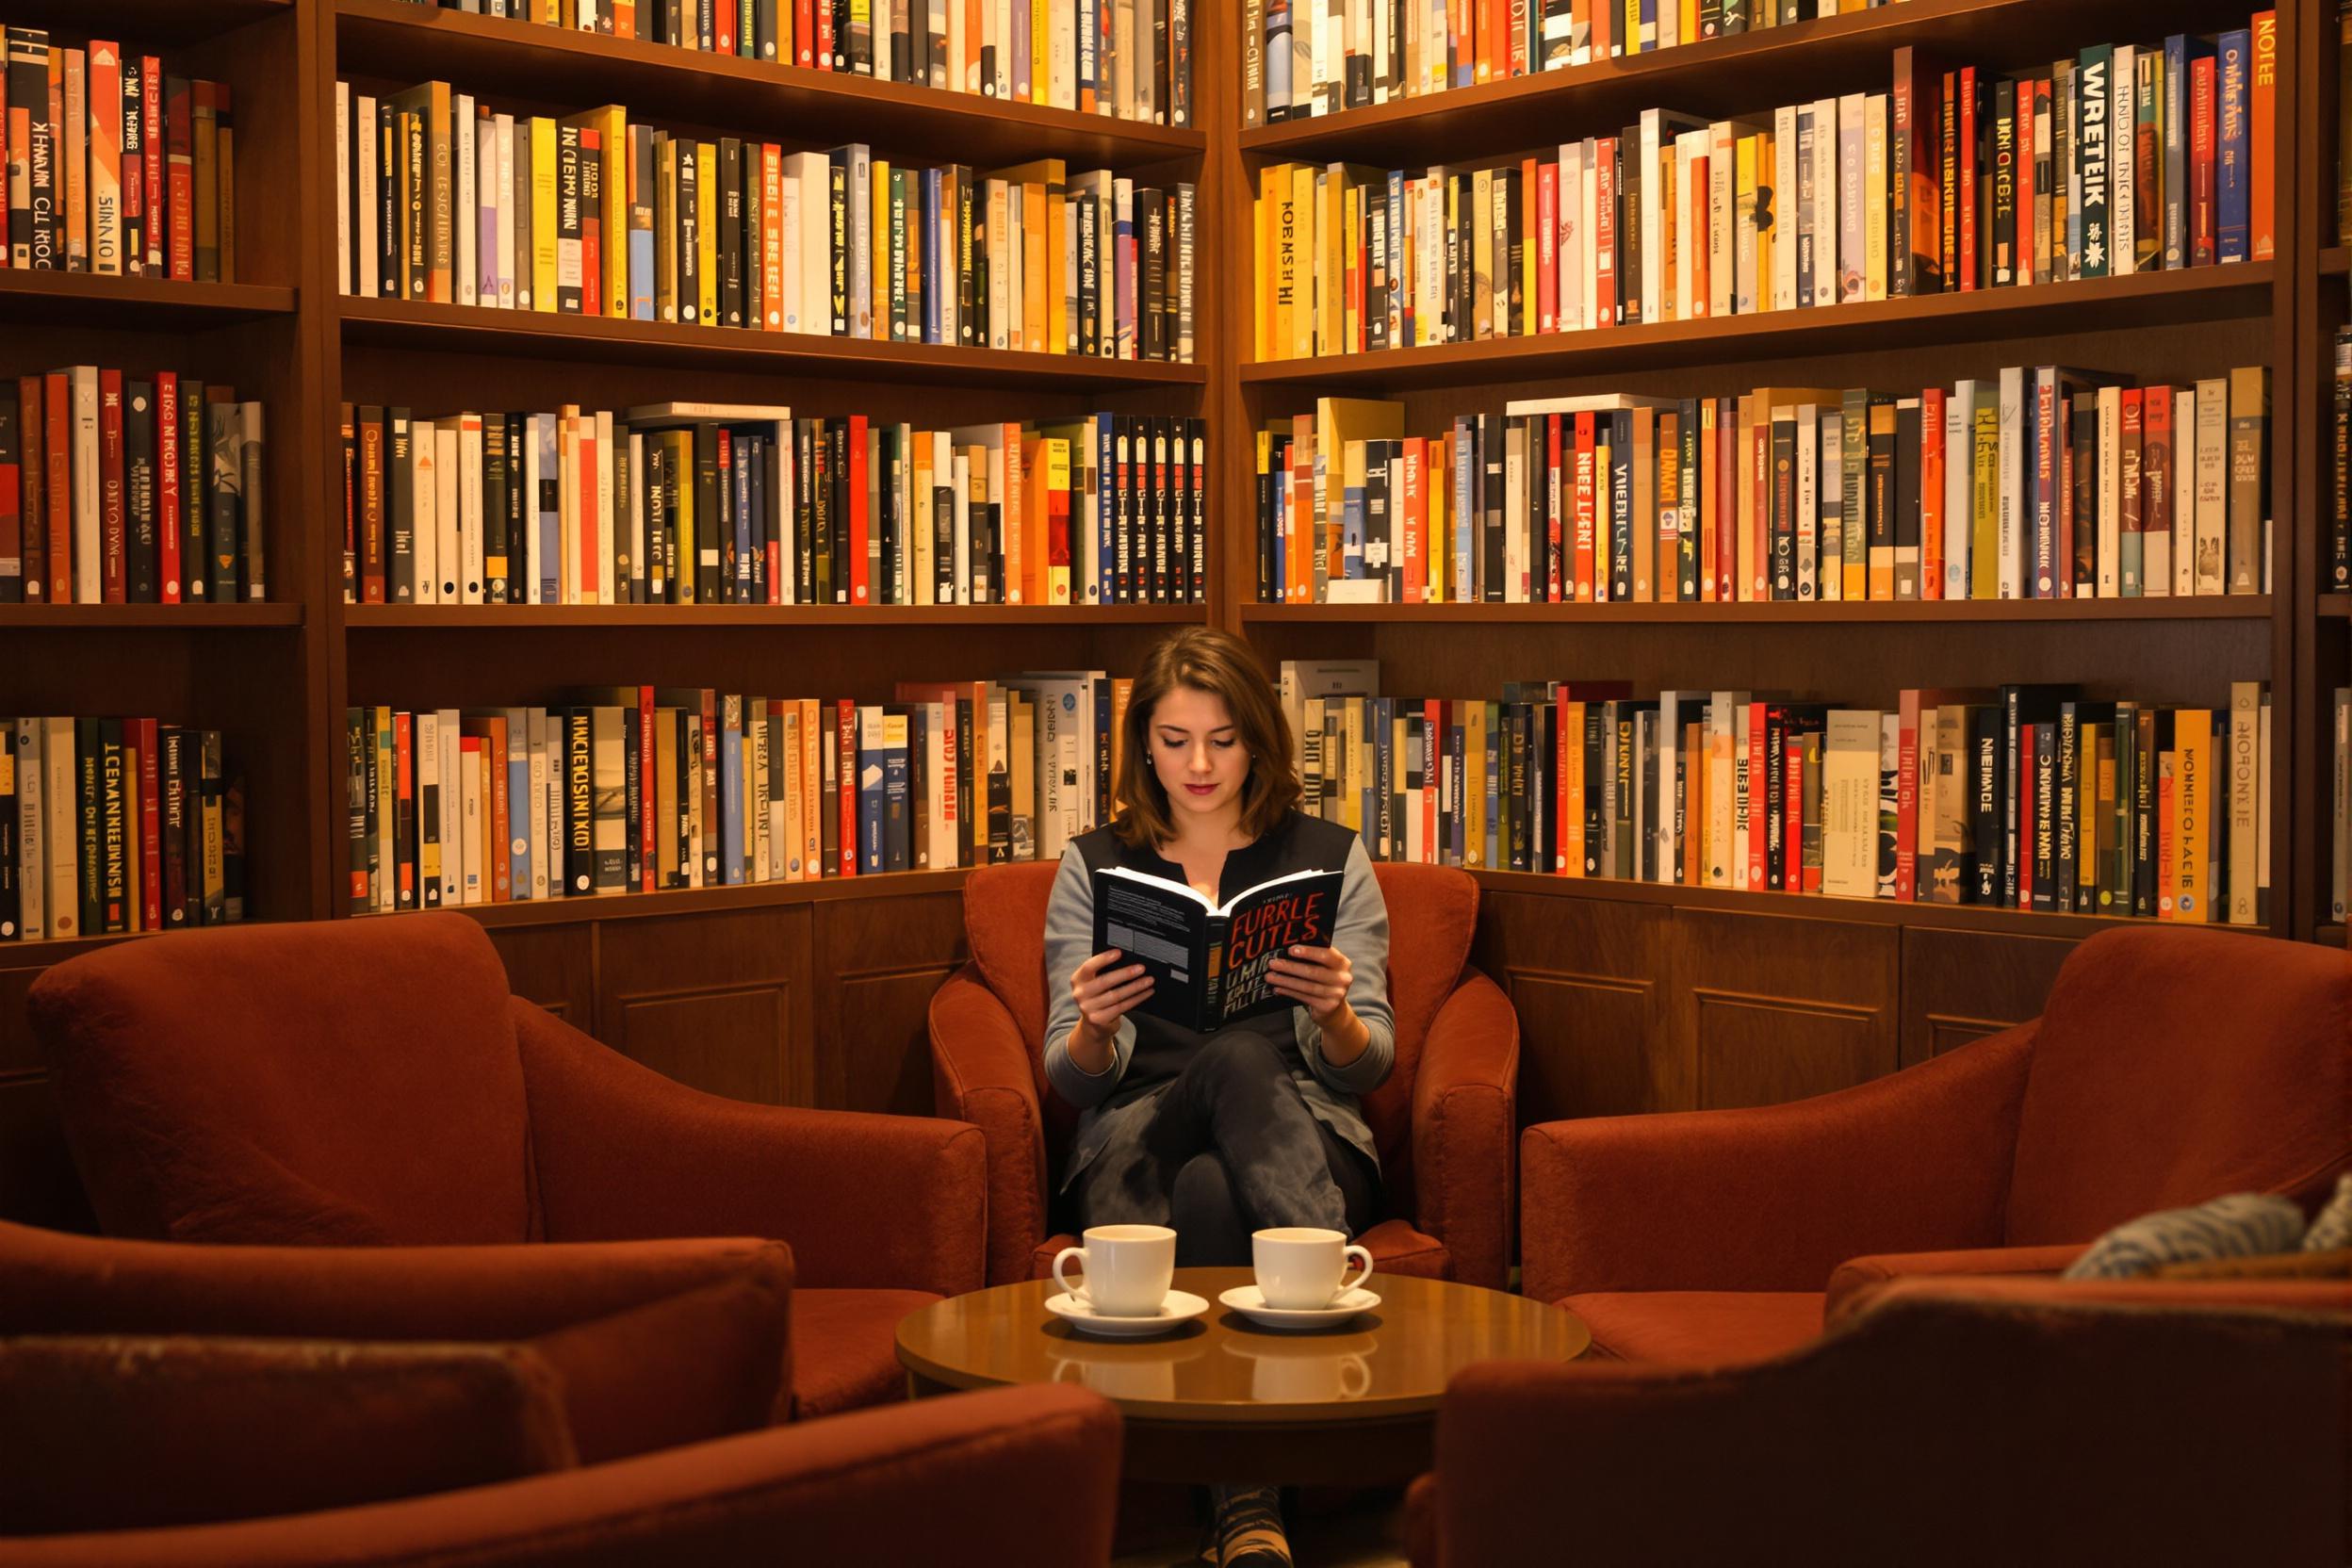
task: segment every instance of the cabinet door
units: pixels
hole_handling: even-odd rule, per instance
[[[2038,1015],[2057,972],[2075,942],[2065,938],[1914,928],[1903,933],[1901,1054],[1904,1066],[1924,1062],[1946,1052]]]
[[[803,906],[601,922],[597,931],[596,1033],[612,1047],[675,1079],[709,1092],[763,1103],[812,1104],[810,910]]]
[[[816,905],[816,972],[823,980],[815,1009],[814,1102],[828,1108],[927,1116],[935,1110],[927,1009],[933,994],[967,957],[959,892],[832,900]]]
[[[1560,1119],[1641,1113],[1659,1106],[1658,1043],[1664,1035],[1662,967],[1673,920],[1671,909],[1644,903],[1494,892],[1483,897],[1472,961],[1505,989],[1518,1017],[1521,1041],[1516,1111],[1521,1125]]]
[[[1675,1100],[1660,1107],[1707,1109],[1777,1103],[1847,1087],[1892,1071],[1900,1065],[1897,1029],[1900,931],[1892,925],[1805,917],[1676,909],[1667,1065],[1682,1076]]]

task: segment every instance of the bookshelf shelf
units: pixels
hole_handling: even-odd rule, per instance
[[[117,39],[127,46],[174,45],[223,33],[262,19],[293,11],[297,0],[11,0],[8,17],[9,24],[63,29],[74,34],[87,33]]]
[[[1200,385],[1207,380],[1207,366],[876,341],[388,300],[346,297],[337,302],[343,343],[457,353],[527,355],[540,358],[791,374],[868,382],[1072,390]]]
[[[2322,594],[2317,596],[2317,614],[2323,620],[2333,619],[2338,620],[2352,619],[2352,594]]]
[[[1846,624],[1888,628],[1945,625],[1956,622],[1996,622],[2024,625],[2067,625],[2086,621],[2265,620],[2273,614],[2270,596],[2222,596],[2208,597],[2114,599],[1713,603],[1349,605],[1346,604],[1244,604],[1238,608],[1243,623],[1298,624],[1487,625]]]
[[[759,883],[712,888],[465,906],[456,909],[490,927],[542,926],[803,905],[850,899],[873,899],[958,891],[964,882],[964,869],[840,877],[795,883]],[[357,918],[402,918],[393,915]]]
[[[2184,0],[2126,6],[2115,0],[1906,0],[1846,15],[1727,37],[1244,131],[1238,144],[1244,154],[1320,163],[1340,160],[1387,165],[1474,160],[1521,147],[1536,126],[1553,139],[1616,129],[1646,108],[1662,106],[1714,118],[1757,111],[1784,101],[1801,74],[1808,97],[1886,87],[1893,49],[1908,43],[1984,67],[2047,63],[2047,41],[2102,26],[2155,34],[2211,25],[2211,6]]]
[[[1207,146],[1204,133],[854,75],[716,55],[386,0],[335,0],[338,69],[380,79],[449,79],[465,90],[542,103],[558,81],[563,100],[582,108],[604,103],[624,103],[635,117],[757,130],[819,146],[863,139],[882,152],[994,167],[1052,155],[1091,167],[1132,168],[1200,157]]]
[[[1017,606],[785,606],[716,605],[527,606],[461,606],[366,605],[342,607],[343,625],[351,632],[408,632],[458,629],[526,631],[579,629],[704,630],[726,628],[884,632],[909,627],[1060,627],[1180,625],[1203,621],[1206,606],[1153,605],[1032,607]]]
[[[2341,948],[2346,947],[2346,926],[2340,923],[2331,923],[2319,925],[2315,933],[2315,940],[2324,945]]]
[[[294,313],[297,296],[293,288],[265,285],[175,282],[152,278],[0,269],[0,323],[14,325],[67,325],[150,331],[200,330]]]
[[[2329,277],[2343,277],[2352,270],[2352,249],[2341,245],[2322,250],[2318,269],[2319,275]]]
[[[2274,265],[2264,262],[2098,279],[2059,285],[1982,290],[1852,304],[1341,355],[1244,363],[1239,371],[1244,384],[1394,388],[1461,385],[1707,364],[1738,363],[2145,324],[2159,316],[2168,323],[2260,316],[2270,310]]]
[[[158,630],[179,632],[228,629],[280,629],[300,628],[303,621],[303,605],[291,603],[247,603],[223,605],[22,604],[0,605],[0,629],[12,632],[48,630]]]
[[[1981,906],[1726,890],[1609,879],[1475,870],[1472,874],[1487,891],[1682,907],[1749,915],[2079,939],[2121,925],[2154,926],[2163,923],[2146,919],[2038,912]],[[2262,936],[2268,929],[2218,923],[2206,928]]]

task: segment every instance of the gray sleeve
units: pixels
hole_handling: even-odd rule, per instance
[[[1043,1063],[1052,1088],[1068,1103],[1082,1110],[1091,1108],[1109,1095],[1124,1076],[1135,1050],[1136,1029],[1131,1019],[1122,1019],[1117,1032],[1111,1067],[1100,1073],[1087,1073],[1071,1059],[1068,1047],[1069,1037],[1081,1021],[1080,1009],[1070,990],[1073,972],[1093,952],[1091,881],[1082,857],[1075,848],[1066,848],[1048,905],[1045,932],[1045,961],[1049,1016]]]
[[[1317,1079],[1333,1090],[1359,1096],[1380,1086],[1389,1075],[1395,1057],[1394,1017],[1388,998],[1387,956],[1389,946],[1389,923],[1384,900],[1360,837],[1351,841],[1332,945],[1351,961],[1352,974],[1348,1002],[1369,1035],[1365,1050],[1343,1068],[1331,1067],[1321,1057],[1321,1031],[1304,1007],[1293,1008],[1297,1035],[1304,1059]]]

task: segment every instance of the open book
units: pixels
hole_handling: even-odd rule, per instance
[[[1136,1010],[1207,1034],[1237,1020],[1289,1007],[1295,1003],[1273,988],[1268,965],[1291,945],[1330,946],[1334,934],[1344,877],[1342,871],[1302,871],[1257,884],[1219,906],[1185,884],[1121,867],[1109,867],[1093,872],[1094,951],[1117,948],[1126,958],[1145,964],[1156,986]]]

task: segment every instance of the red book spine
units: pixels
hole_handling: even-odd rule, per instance
[[[852,415],[849,421],[848,488],[850,544],[851,603],[860,605],[871,602],[867,554],[870,524],[866,506],[868,419],[864,415]],[[1018,447],[1005,450],[1005,465],[1008,475],[1019,461]]]
[[[48,597],[45,492],[46,444],[43,436],[44,419],[43,382],[40,375],[18,378],[22,544],[24,553],[23,586],[25,602],[44,602]]]
[[[53,371],[43,377],[43,389],[48,514],[48,558],[51,603],[73,604],[72,424],[69,377]]]
[[[815,68],[822,71],[833,71],[836,53],[832,6],[828,3],[813,4],[816,52]],[[841,856],[845,871],[853,857],[848,852]],[[972,46],[977,47],[976,38]]]
[[[2018,755],[2022,760],[2018,775],[2020,786],[2015,810],[2018,825],[2017,841],[2020,850],[2017,871],[2017,900],[2013,906],[2018,909],[2031,909],[2034,888],[2034,843],[2035,823],[2034,808],[2034,792],[2032,783],[2038,725],[2019,725],[2018,729]]]
[[[189,83],[173,77],[167,88],[166,124],[168,165],[167,206],[169,217],[168,253],[170,277],[176,282],[194,280],[193,185],[193,123]]]
[[[1432,765],[1425,779],[1422,800],[1423,834],[1423,863],[1441,864],[1444,860],[1438,835],[1438,810],[1441,790],[1438,780],[1446,765],[1446,704],[1441,699],[1425,699],[1424,717],[1424,754]]]
[[[2030,286],[2034,281],[2034,185],[2035,105],[2040,95],[2050,90],[2049,83],[2017,82],[2015,137],[2015,230],[2013,249],[2015,283]],[[2143,184],[2139,188],[2152,188],[2152,184]]]
[[[856,703],[845,697],[838,702],[837,724],[840,874],[845,877],[858,875],[858,742]],[[980,810],[976,821],[981,858],[986,857],[987,788],[983,782],[978,789]]]
[[[392,713],[395,800],[389,806],[396,813],[395,822],[412,815],[416,798],[414,760],[413,715],[410,711],[397,710]],[[422,839],[420,831],[406,856],[396,856],[395,906],[402,909],[417,907],[417,854]]]
[[[649,892],[657,890],[658,855],[656,845],[658,805],[656,789],[650,787],[657,776],[657,743],[654,688],[648,685],[638,688],[640,776],[645,786],[641,788],[640,837],[641,861],[641,890]]]
[[[160,601],[167,604],[182,603],[182,493],[179,385],[175,372],[158,371],[155,376],[156,416],[155,498]]]
[[[113,604],[126,603],[127,531],[122,416],[122,377],[119,369],[102,369],[99,374],[100,391],[99,427],[101,584],[103,602]]]
[[[1920,817],[1919,792],[1919,753],[1920,715],[1918,691],[1906,690],[1902,694],[1899,705],[1897,803],[1898,807],[1895,877],[1895,899],[1900,902],[1915,902],[1917,895],[1917,850]]]
[[[1765,819],[1769,802],[1766,787],[1766,764],[1767,738],[1766,705],[1760,702],[1748,705],[1749,719],[1748,822],[1748,890],[1756,891],[1767,890],[1768,826]]]
[[[1550,477],[1544,500],[1545,515],[1544,539],[1548,602],[1561,602],[1564,593],[1572,598],[1574,590],[1564,590],[1562,582],[1565,541],[1560,505],[1563,449],[1567,442],[1560,414],[1547,416],[1546,428],[1547,473]]]
[[[1595,540],[1596,496],[1594,415],[1581,411],[1575,416],[1573,571],[1575,601],[1592,603],[1595,595]]]
[[[793,17],[793,36],[797,64],[806,69],[830,69],[829,50],[820,57],[815,48],[817,29],[810,0],[795,0]],[[963,81],[959,78],[950,84],[952,90],[962,90]],[[976,35],[970,46],[976,48]],[[829,18],[829,3],[825,8]]]
[[[1612,136],[1596,139],[1595,219],[1593,227],[1594,263],[1593,287],[1596,326],[1613,326],[1619,319],[1616,281],[1616,196],[1617,192],[1616,140]]]
[[[166,205],[165,81],[159,57],[149,55],[140,58],[142,131],[141,182],[144,215],[142,270],[150,275],[159,275],[165,271],[168,231]]]
[[[1943,596],[1944,577],[1945,482],[1945,391],[1931,386],[1922,390],[1921,404],[1922,446],[1919,477],[1921,517],[1921,598],[1937,600]]]
[[[2189,130],[2190,136],[2190,250],[2189,266],[2213,265],[2217,260],[2217,222],[2215,202],[2216,64],[2211,55],[2191,61]]]
[[[1737,431],[1736,401],[1728,398],[1717,399],[1715,481],[1707,502],[1714,515],[1716,602],[1730,603],[1737,599],[1736,482]]]
[[[154,717],[132,720],[139,760],[141,922],[139,929],[152,931],[161,929],[163,903],[160,781],[161,770],[158,753],[158,723]]]
[[[1539,168],[1537,183],[1537,284],[1538,331],[1548,335],[1560,329],[1558,314],[1558,260],[1557,244],[1559,188],[1557,161],[1545,160]]]
[[[1808,883],[1803,858],[1804,751],[1800,736],[1790,732],[1784,740],[1783,827],[1782,838],[1784,861],[1783,890],[1801,893],[1819,890]]]
[[[1958,234],[1954,250],[1960,290],[1971,291],[1979,286],[1977,237],[1979,190],[1978,169],[1978,122],[1979,92],[1975,67],[1965,67],[1961,70],[1956,157],[1960,191],[1955,204]]]

